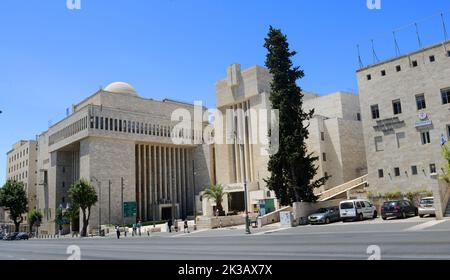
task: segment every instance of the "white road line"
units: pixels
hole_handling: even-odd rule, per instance
[[[192,235],[198,233],[204,232],[209,230],[211,229],[201,229],[203,230],[198,230],[188,233],[179,234],[174,236],[169,237],[171,238],[175,238],[187,236]]]
[[[285,227],[287,228],[281,228],[270,230],[265,231],[256,233],[252,235],[260,235],[273,233],[289,229],[289,227]]]
[[[432,227],[441,223],[445,222],[447,220],[434,220],[432,221],[427,222],[417,225],[413,226],[409,228],[405,229],[405,231],[418,231],[426,229]]]

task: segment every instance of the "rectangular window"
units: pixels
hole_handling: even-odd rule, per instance
[[[397,166],[395,169],[394,167],[394,175],[397,177],[401,176],[400,175],[400,170]]]
[[[324,162],[327,161],[326,153],[323,153],[322,156]]]
[[[97,115],[95,118],[95,129],[98,129],[99,127],[99,118]]]
[[[418,65],[418,64],[417,60],[413,60],[415,61],[412,61],[412,67],[417,67]]]
[[[400,100],[393,100],[392,103],[393,107],[393,111],[394,115],[400,114],[402,113],[401,102]]]
[[[402,144],[404,139],[406,138],[405,133],[406,132],[398,132],[400,133],[396,133],[397,147],[400,148]]]
[[[430,132],[428,131],[424,131],[426,132],[421,132],[421,139],[422,145],[430,144],[431,142],[430,136]]]
[[[399,72],[401,71],[401,66],[399,65],[396,66],[396,71]]]
[[[386,71],[384,70],[381,71],[381,76],[386,76]]]
[[[380,118],[379,108],[378,105],[372,105],[371,108],[372,115],[372,119],[376,119]]]
[[[372,78],[370,74],[369,74],[365,77],[367,77],[367,80],[371,80]]]
[[[119,132],[122,132],[122,120],[118,120],[119,126]]]
[[[430,63],[431,62],[435,62],[435,57],[436,56],[433,55],[429,56]]]
[[[374,138],[375,144],[375,148],[377,152],[382,151],[384,150],[383,143],[383,138],[382,136],[378,136]]]
[[[384,173],[383,169],[379,169],[378,172],[378,176],[379,178],[383,178],[384,177]]]
[[[442,89],[441,92],[442,100],[442,104],[449,104],[450,102],[450,88],[446,88],[448,89]]]
[[[430,172],[431,174],[435,174],[436,172],[436,165],[434,164],[430,164]]]
[[[105,130],[109,130],[109,119],[107,118],[105,118]]]
[[[113,125],[113,120],[114,119],[110,118],[110,130],[113,131],[114,130]]]
[[[357,113],[356,116],[357,121],[361,121],[361,114],[359,113]]]
[[[416,100],[417,110],[427,109],[426,108],[426,103],[425,99],[424,94],[420,94],[415,96]]]
[[[418,173],[418,171],[417,166],[411,166],[411,169],[412,175],[417,175]]]
[[[100,129],[102,129],[103,131],[104,127],[104,118],[102,117],[100,117]]]
[[[324,132],[320,132],[321,136],[321,141],[324,141],[325,140],[325,136]]]
[[[114,119],[114,131],[118,131],[118,120],[116,119]]]

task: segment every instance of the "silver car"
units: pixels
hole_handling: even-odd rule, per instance
[[[420,205],[419,203],[418,211],[419,217],[423,218],[426,215],[435,215],[434,197],[425,197],[420,200]]]
[[[316,213],[312,214],[308,217],[308,222],[311,224],[328,224],[332,222],[340,221],[339,207],[335,206],[337,207],[334,207],[320,208]]]

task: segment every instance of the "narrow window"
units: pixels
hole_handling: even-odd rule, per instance
[[[431,62],[435,62],[435,57],[436,56],[433,55],[429,56],[430,63]]]
[[[327,161],[326,153],[323,153],[322,156],[324,162]]]
[[[386,71],[384,70],[381,71],[381,76],[386,76]]]
[[[357,113],[356,116],[357,121],[361,121],[361,114],[359,113]]]
[[[109,119],[107,118],[105,118],[105,130],[109,130]]]
[[[325,136],[324,132],[319,133],[321,134],[321,141],[324,141],[325,140]]]
[[[376,119],[380,118],[379,108],[378,105],[372,105],[371,108],[372,115],[372,119]]]
[[[399,72],[401,71],[401,66],[399,65],[396,66],[396,71]]]
[[[122,120],[118,120],[119,124],[119,132],[122,132]]]
[[[446,88],[448,89],[442,89],[441,92],[442,100],[442,104],[449,104],[450,102],[450,88]]]
[[[434,164],[430,164],[430,172],[431,174],[435,174],[436,172],[436,165]]]
[[[392,100],[393,107],[393,111],[394,115],[401,114],[402,112],[401,101],[399,100],[394,100],[393,102]]]
[[[100,117],[100,129],[103,130],[104,128],[104,118],[102,117]]]
[[[367,80],[371,80],[372,78],[370,74],[369,74],[366,76]]]
[[[379,178],[383,178],[384,177],[384,173],[383,169],[379,169],[378,172],[378,176]]]
[[[412,67],[417,67],[418,65],[418,64],[417,60],[413,60],[412,63]]]
[[[411,166],[411,169],[412,175],[417,175],[418,173],[418,171],[417,166]]]
[[[118,120],[116,119],[114,119],[114,131],[118,131]]]
[[[400,168],[396,167],[395,169],[394,167],[394,173],[396,177],[399,177],[400,175]]]
[[[421,95],[416,95],[416,100],[417,110],[427,109],[426,108],[426,103],[425,99],[424,94],[419,94]]]
[[[430,132],[428,131],[424,131],[426,132],[421,132],[421,137],[422,145],[430,144],[431,143],[430,138]]]

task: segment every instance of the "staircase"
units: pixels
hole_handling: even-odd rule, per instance
[[[351,190],[362,187],[366,187],[367,185],[367,174],[363,176],[347,182],[341,185],[335,187],[323,192],[318,195],[319,197],[318,201],[325,201],[330,200]],[[447,211],[449,211],[449,207],[447,207]]]
[[[446,208],[444,215],[446,217],[450,217],[450,199],[449,201]]]

